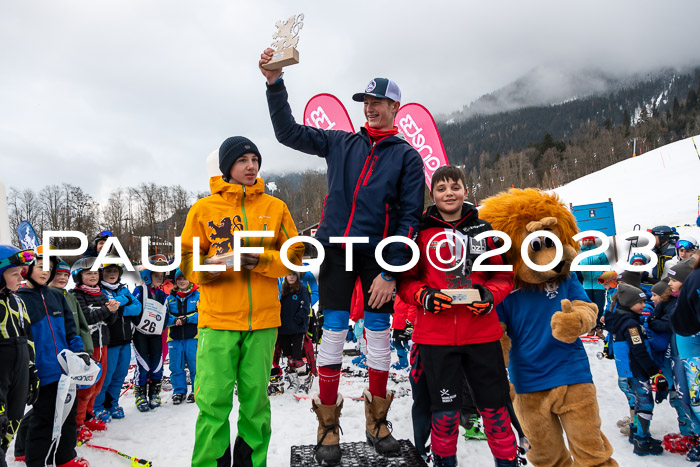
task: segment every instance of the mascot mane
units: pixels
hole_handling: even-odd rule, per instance
[[[501,231],[508,235],[512,241],[512,247],[506,254],[509,264],[513,265],[515,286],[519,287],[528,285],[519,279],[521,269],[525,266],[521,256],[520,250],[523,239],[529,234],[526,228],[528,223],[548,217],[553,217],[557,219],[556,227],[559,232],[559,239],[564,247],[569,246],[578,252],[579,244],[571,238],[579,232],[575,218],[555,193],[546,193],[532,188],[524,189],[513,189],[500,193],[484,200],[479,211],[479,217],[489,222],[494,230]]]

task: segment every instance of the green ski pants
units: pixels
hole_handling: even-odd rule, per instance
[[[252,450],[252,462],[254,466],[266,466],[267,454],[271,433],[271,420],[270,403],[267,392],[277,332],[277,328],[248,331],[230,331],[205,328],[199,330],[196,379],[194,385],[196,402],[200,412],[196,422],[195,441],[191,466],[202,467],[217,466],[217,460],[231,447],[231,440],[229,418],[233,403],[234,387],[236,382],[239,407],[237,434]]]

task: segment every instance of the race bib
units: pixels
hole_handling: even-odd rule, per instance
[[[143,296],[143,311],[140,322],[137,326],[137,331],[143,334],[152,335],[158,335],[162,333],[166,319],[167,313],[167,306],[158,302],[158,301],[148,298],[148,292],[146,286],[142,284]]]

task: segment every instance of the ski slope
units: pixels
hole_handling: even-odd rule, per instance
[[[700,241],[700,230],[695,223],[700,211],[700,158],[697,154],[691,137],[662,147],[633,158],[625,160],[576,180],[554,190],[566,204],[579,205],[606,202],[611,198],[613,205],[617,235],[618,258],[626,259],[629,246],[622,235],[632,230],[638,223],[643,231],[659,225],[675,226],[680,234],[691,235]],[[700,136],[694,136],[695,142],[700,150]],[[608,255],[612,261],[612,251]]]
[[[619,163],[570,183],[555,190],[565,202],[576,205],[603,202],[611,198],[614,203],[617,231],[622,234],[638,223],[644,230],[660,224],[676,226],[681,234],[689,234],[700,240],[700,229],[696,225],[698,196],[700,192],[700,161],[689,138]],[[93,443],[117,449],[127,454],[151,461],[155,467],[174,467],[190,465],[197,408],[193,403],[174,406],[170,403],[171,393],[163,393],[164,405],[155,412],[139,413],[135,408],[133,396],[130,392],[120,401],[126,412],[126,419],[112,421],[107,432],[95,434]],[[617,377],[613,360],[597,360],[595,353],[602,350],[602,344],[585,344],[598,394],[603,430],[613,445],[615,458],[621,466],[689,466],[682,455],[665,453],[657,457],[638,457],[632,454],[632,447],[616,426],[614,422],[628,414],[626,399],[617,387]],[[300,444],[314,444],[317,423],[308,401],[297,402],[289,393],[271,397],[273,435],[269,450],[268,465],[273,467],[289,465],[290,446]],[[364,441],[364,410],[362,402],[346,400],[340,421],[343,431],[342,441]],[[402,397],[395,400],[389,414],[395,437],[412,439],[411,397]],[[460,465],[494,465],[486,441],[466,441],[460,438],[458,452]],[[660,439],[666,433],[678,431],[673,410],[666,402],[656,407],[651,427],[652,435]],[[77,453],[90,461],[92,466],[128,466],[130,461],[112,454],[80,446]],[[362,379],[342,377],[340,392],[349,396],[359,396],[366,384]],[[234,438],[238,406],[235,399],[230,419]],[[20,467],[25,464],[13,462],[13,448],[12,444],[8,454],[8,465]],[[626,257],[626,242],[619,240],[618,247],[621,257]],[[344,366],[349,365],[351,357],[344,357]],[[389,387],[396,389],[397,385],[390,380]]]

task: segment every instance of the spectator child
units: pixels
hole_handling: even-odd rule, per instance
[[[110,335],[109,326],[117,320],[118,316],[119,303],[115,300],[110,300],[104,295],[99,287],[99,271],[90,271],[95,261],[95,257],[85,257],[77,261],[70,270],[76,287],[70,292],[83,311],[85,319],[90,328],[90,333],[89,341],[93,350],[92,356],[101,366],[102,371],[97,382],[88,388],[78,390],[77,413],[76,418],[79,441],[85,441],[92,437],[91,431],[102,431],[106,429],[106,422],[96,418],[94,412],[95,399],[102,389],[107,371],[107,347],[110,341]]]
[[[59,379],[63,372],[58,360],[58,355],[64,348],[75,352],[89,365],[90,356],[83,351],[82,339],[78,335],[72,311],[61,293],[47,286],[52,279],[54,271],[43,271],[42,245],[36,249],[37,257],[35,264],[28,266],[26,287],[19,290],[18,294],[25,304],[30,318],[35,345],[36,358],[35,362],[40,383],[39,394],[25,428],[24,422],[19,437],[25,440],[25,462],[28,467],[40,467],[53,460],[58,467],[85,467],[89,465],[87,461],[77,457],[75,449],[77,440],[76,404],[72,405],[70,412],[61,427],[60,439],[56,446],[52,444],[52,435]]]
[[[307,289],[301,285],[298,273],[293,271],[286,276],[282,285],[281,300],[281,325],[278,331],[278,340],[283,356],[287,357],[287,364],[291,392],[296,392],[299,386],[299,373],[305,373],[305,364],[303,360],[303,342],[308,326],[309,319],[310,297]]]
[[[651,438],[649,427],[653,415],[654,401],[651,388],[650,378],[657,376],[657,387],[665,382],[667,390],[668,384],[664,377],[659,374],[659,367],[653,360],[648,348],[647,339],[639,318],[643,310],[646,297],[643,291],[639,288],[626,283],[620,283],[615,298],[617,305],[614,313],[606,319],[606,325],[609,331],[614,334],[614,350],[619,377],[628,377],[635,397],[634,416],[634,423],[630,427],[630,436],[634,446],[633,453],[642,456],[650,454],[657,455],[663,452],[660,441]]]
[[[194,387],[196,374],[198,308],[200,297],[197,285],[190,282],[178,268],[175,273],[174,281],[175,285],[167,298],[169,337],[168,345],[170,358],[169,365],[171,373],[170,377],[173,389],[172,403],[179,406],[186,397],[188,403],[195,403]],[[187,395],[187,381],[185,371],[186,366],[189,370],[189,375],[193,390]]]
[[[100,288],[107,298],[116,300],[119,304],[115,319],[110,321],[109,328],[109,342],[107,352],[107,366],[104,383],[94,402],[95,417],[105,422],[109,422],[113,418],[119,419],[124,417],[123,408],[119,406],[119,402],[122,386],[126,378],[131,358],[131,344],[133,333],[132,318],[139,315],[141,311],[141,304],[131,293],[126,285],[120,281],[123,271],[121,264],[111,264],[107,263],[100,268],[101,274]]]
[[[141,311],[134,321],[137,325],[133,337],[137,366],[134,378],[134,385],[135,403],[139,411],[144,412],[157,409],[160,405],[160,392],[162,388],[163,360],[163,334],[167,334],[167,329],[154,333],[152,329],[157,328],[157,323],[144,317],[145,308],[143,305],[146,298],[154,300],[160,304],[166,304],[168,295],[162,288],[166,273],[153,271],[144,267],[140,271],[142,284],[134,288],[132,293],[142,305]],[[165,266],[169,263],[164,255],[154,255],[149,258],[149,262],[155,266]],[[162,317],[165,320],[167,315]]]
[[[25,404],[32,405],[37,401],[39,388],[38,372],[34,363],[35,355],[30,319],[24,302],[15,295],[23,279],[22,274],[23,268],[32,264],[35,260],[35,253],[30,250],[21,251],[12,245],[0,245],[0,324],[0,360],[2,364],[0,368],[0,465],[5,465],[5,456],[9,445],[18,428],[24,414]]]

